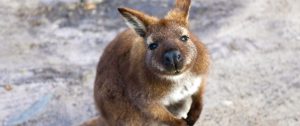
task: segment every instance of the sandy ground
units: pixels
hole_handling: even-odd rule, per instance
[[[151,14],[161,16],[172,6],[174,0],[132,0],[128,1],[122,0],[100,0],[95,10],[87,11],[78,6],[74,0],[0,0],[0,116],[0,125],[7,126],[15,125],[28,126],[64,126],[77,125],[81,122],[97,114],[93,105],[92,90],[96,65],[103,49],[116,34],[126,28],[125,24],[117,13],[116,8],[120,6],[127,6],[142,10]],[[212,57],[212,65],[205,98],[205,105],[203,114],[197,124],[209,126],[300,126],[300,15],[300,0],[194,0],[191,12],[191,30],[199,36],[207,46]]]

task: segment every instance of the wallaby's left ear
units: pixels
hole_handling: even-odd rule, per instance
[[[189,12],[191,4],[191,0],[176,0],[176,3],[174,8],[170,11],[169,12],[165,18],[167,19],[176,20],[181,22],[187,25],[188,24]]]
[[[149,25],[154,24],[159,21],[158,20],[158,19],[154,17],[147,15],[142,12],[128,8],[118,8],[119,11],[122,15],[125,20],[127,25],[131,28],[135,30],[137,34],[141,36],[141,37],[145,37],[147,29]]]

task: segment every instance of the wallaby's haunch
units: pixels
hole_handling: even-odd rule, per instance
[[[203,106],[202,100],[209,64],[209,57],[205,46],[190,32],[188,22],[189,11],[191,0],[176,0],[176,5],[162,20],[145,14],[139,11],[127,8],[120,8],[118,9],[128,25],[131,29],[126,30],[118,35],[106,48],[102,56],[98,65],[94,89],[94,96],[97,107],[101,113],[102,120],[100,125],[119,126],[152,126],[161,125],[180,126],[193,125],[199,117]]]

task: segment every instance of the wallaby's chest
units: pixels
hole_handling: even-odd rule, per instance
[[[186,75],[180,75],[177,77],[173,77],[167,78],[171,80],[173,84],[172,84],[173,86],[169,92],[161,99],[161,102],[162,104],[167,106],[178,102],[192,95],[197,92],[200,86],[202,81],[202,77],[198,75],[188,74]]]

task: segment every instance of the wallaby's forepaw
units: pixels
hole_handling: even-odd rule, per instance
[[[194,126],[194,125],[196,121],[196,120],[191,118],[187,118],[185,119],[184,119],[187,124],[187,126]]]

